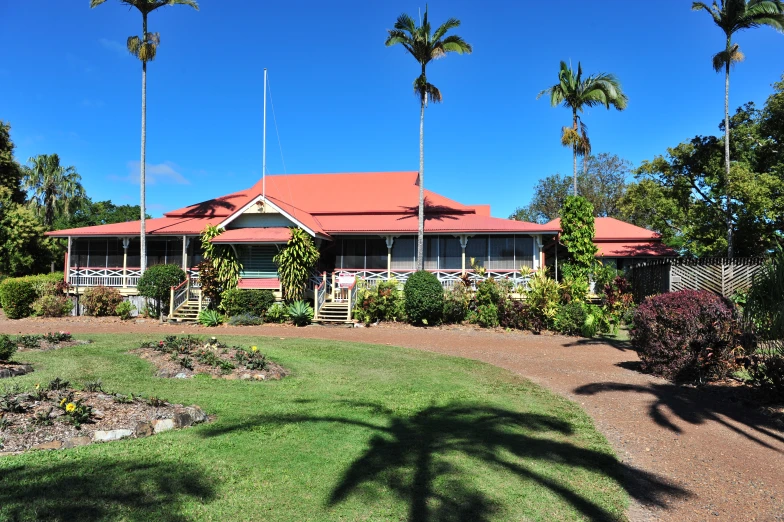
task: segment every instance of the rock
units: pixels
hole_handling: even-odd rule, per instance
[[[46,443],[38,444],[31,447],[32,450],[57,450],[63,448],[63,443],[60,441],[53,441]]]
[[[161,420],[156,420],[152,422],[153,430],[156,434],[174,429],[175,425],[173,419],[159,419]]]
[[[11,371],[7,369],[0,369],[0,379],[5,378],[10,378],[12,375]]]
[[[179,411],[174,414],[173,422],[175,428],[181,428],[189,426],[193,424],[193,419],[190,413],[186,411]]]
[[[135,433],[131,430],[127,429],[115,429],[117,430],[103,431],[98,431],[94,432],[92,437],[94,442],[105,442],[118,440],[132,436]]]
[[[49,414],[49,418],[54,419],[55,419],[65,414],[64,413],[63,411],[59,409],[52,409],[52,410]]]
[[[103,419],[104,417],[104,413],[100,410],[95,409],[94,411],[93,409],[93,417],[96,419]]]
[[[159,377],[164,378],[168,378],[172,377],[172,373],[168,370],[166,369],[162,369],[157,372],[156,376]]]
[[[200,408],[198,406],[193,405],[185,408],[185,410],[190,414],[193,419],[193,424],[199,424],[197,423],[207,422],[208,418],[207,414]]]
[[[184,379],[188,378],[188,375],[182,372],[175,375],[174,378],[180,379]]]
[[[279,372],[275,372],[271,374],[271,378],[274,380],[281,380],[281,376]]]
[[[354,323],[354,328],[364,328],[365,326],[364,324],[360,323]]]
[[[266,376],[263,374],[257,374],[253,376],[254,380],[260,381],[262,380],[266,380]]]
[[[140,422],[135,429],[135,434],[137,438],[141,438],[146,437],[153,435],[154,431],[152,423],[146,422]]]
[[[84,436],[80,437],[74,437],[68,440],[63,444],[63,448],[71,448],[88,445],[92,442],[90,438],[91,437]]]
[[[241,375],[241,380],[250,380],[252,376],[251,375],[246,373]]]
[[[236,374],[231,373],[226,375],[223,378],[226,380],[237,380],[238,378]]]

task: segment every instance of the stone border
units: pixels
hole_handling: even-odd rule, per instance
[[[36,450],[50,450],[69,449],[94,443],[109,442],[129,438],[143,438],[168,431],[187,427],[208,421],[208,417],[198,406],[182,407],[176,411],[173,418],[155,420],[148,422],[139,422],[135,427],[105,431],[99,430],[92,433],[92,436],[83,436],[75,437],[65,440],[56,440],[36,445],[24,451],[0,452],[0,457],[21,454]]]
[[[18,366],[10,367],[0,367],[0,379],[16,377],[28,374],[33,372],[34,370],[33,366],[29,364],[19,364]]]

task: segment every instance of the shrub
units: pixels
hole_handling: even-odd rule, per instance
[[[598,251],[593,241],[595,233],[594,226],[593,206],[586,198],[578,196],[567,196],[561,210],[561,226],[562,230],[561,241],[566,246],[575,269],[575,277],[582,276],[586,278],[595,262],[594,254]]]
[[[263,317],[275,301],[273,290],[245,289],[233,289],[223,292],[220,306],[227,316],[235,316],[243,314],[249,314],[259,317]]]
[[[404,301],[396,280],[380,282],[374,287],[362,289],[358,292],[357,301],[354,311],[354,317],[363,322],[368,323],[375,321],[392,321],[403,320],[405,315],[404,306]]]
[[[116,306],[115,310],[115,314],[119,316],[121,319],[126,320],[131,319],[132,315],[132,312],[136,310],[136,307],[129,301],[124,300]]]
[[[114,315],[118,305],[124,301],[118,289],[112,287],[96,286],[85,290],[81,300],[86,314],[97,317]]]
[[[281,303],[275,303],[268,309],[266,317],[267,322],[282,323],[289,319],[288,308]]]
[[[454,285],[452,289],[444,293],[443,321],[447,323],[462,323],[466,318],[468,313],[471,300],[471,296],[465,284],[461,282]]]
[[[540,319],[534,315],[529,305],[523,301],[507,298],[500,303],[498,310],[499,325],[505,328],[524,330],[529,330],[539,333],[543,327]]]
[[[490,305],[498,305],[501,300],[501,289],[495,279],[488,278],[481,281],[476,285],[476,290],[475,299],[477,306]]]
[[[70,315],[73,310],[73,302],[67,295],[45,295],[40,297],[33,303],[32,307],[35,315],[43,317],[60,317]]]
[[[215,310],[208,309],[204,309],[199,313],[198,317],[198,321],[201,325],[209,327],[213,327],[218,326],[223,323],[223,317],[220,313]]]
[[[33,312],[32,306],[37,297],[35,289],[32,282],[29,278],[7,278],[0,286],[0,303],[7,317],[11,319],[18,319],[30,316]]]
[[[405,311],[408,320],[413,324],[438,324],[442,317],[444,305],[444,291],[442,285],[434,274],[426,271],[417,271],[409,277],[404,287]]]
[[[261,317],[254,315],[250,313],[243,313],[237,315],[231,316],[228,321],[228,324],[232,326],[251,326],[262,325],[263,321]]]
[[[528,287],[525,293],[526,301],[530,307],[532,315],[541,323],[542,327],[549,327],[552,323],[558,310],[559,296],[559,283],[553,279],[548,277],[545,270],[539,270],[532,275],[529,281]]]
[[[305,289],[311,270],[319,259],[320,253],[314,244],[309,234],[300,228],[290,227],[290,238],[286,246],[273,259],[277,266],[284,298],[288,302],[303,300],[305,293]]]
[[[183,282],[186,278],[186,274],[179,266],[173,265],[156,265],[146,269],[144,273],[140,278],[137,285],[139,295],[156,301],[156,315],[160,316],[161,310],[166,308],[169,304],[171,287],[176,286]]]
[[[296,326],[305,326],[311,323],[314,315],[314,312],[311,306],[307,303],[303,301],[295,301],[289,305],[288,310],[289,317]]]
[[[13,355],[17,349],[17,343],[13,340],[7,335],[2,335],[0,338],[0,361],[8,361]]]
[[[574,301],[564,304],[559,307],[554,319],[554,327],[556,331],[565,335],[580,335],[586,322],[586,311],[583,303],[577,301]]]
[[[498,316],[499,314],[497,305],[490,303],[478,305],[476,311],[471,314],[473,321],[483,327],[491,328],[499,326],[499,321]]]
[[[702,381],[706,379],[724,378],[731,367],[732,352],[735,347],[738,324],[734,307],[730,301],[707,291],[684,290],[650,297],[640,305],[635,313],[631,333],[632,342],[640,355],[643,370],[676,381]]]

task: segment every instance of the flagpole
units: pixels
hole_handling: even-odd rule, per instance
[[[264,67],[264,83],[263,122],[263,147],[262,170],[262,201],[266,201],[266,130],[267,98],[267,69]]]

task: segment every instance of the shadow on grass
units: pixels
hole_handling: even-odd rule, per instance
[[[333,423],[359,427],[372,432],[365,452],[348,466],[334,486],[327,502],[330,507],[340,504],[354,493],[389,490],[408,505],[409,522],[441,521],[484,521],[503,508],[475,486],[475,479],[468,471],[451,465],[447,457],[458,455],[470,457],[497,469],[511,472],[522,482],[542,487],[560,497],[588,520],[623,520],[623,514],[612,512],[595,500],[604,494],[599,487],[587,494],[585,481],[595,478],[574,477],[574,471],[594,472],[618,482],[632,497],[643,503],[665,508],[667,498],[691,496],[688,492],[657,476],[618,462],[614,456],[566,442],[573,431],[572,424],[553,416],[518,412],[481,406],[428,407],[411,416],[402,416],[375,403],[349,403],[356,409],[381,416],[378,424],[336,415],[309,415],[259,416],[241,424],[207,427],[199,433],[206,437],[219,437],[238,430],[252,429],[257,425],[279,425],[309,423]],[[543,465],[555,472],[554,478],[536,470]]]
[[[612,382],[590,383],[573,390],[577,395],[594,395],[606,392],[625,392],[650,395],[652,399],[648,413],[652,420],[659,425],[676,433],[682,432],[681,428],[668,417],[667,412],[684,421],[696,425],[714,421],[734,432],[764,447],[779,453],[784,452],[781,446],[777,447],[773,444],[784,443],[784,436],[776,425],[775,420],[741,404],[736,398],[737,388],[712,384],[709,388],[685,387],[670,383],[653,383],[642,385]],[[730,421],[747,426],[751,432],[744,431]]]
[[[12,467],[0,470],[0,519],[13,521],[28,520],[63,520],[94,521],[114,519],[138,522],[153,520],[168,522],[183,522],[189,519],[180,513],[185,501],[209,502],[215,495],[213,487],[200,470],[193,466],[180,462],[140,463],[103,459],[86,458],[71,461]]]

